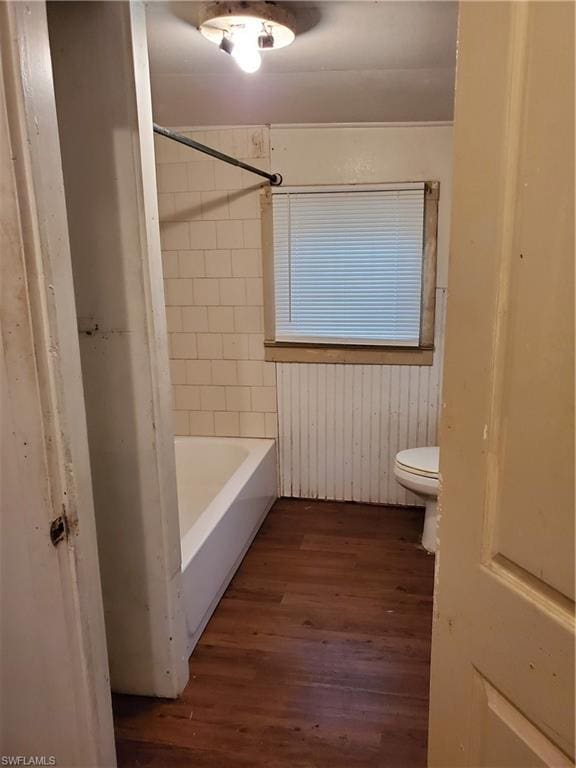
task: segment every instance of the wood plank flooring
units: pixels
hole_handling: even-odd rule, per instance
[[[190,681],[180,700],[173,701],[124,696],[114,696],[118,759],[119,766],[226,768],[415,768],[426,765],[429,668],[434,559],[419,546],[423,518],[421,510],[340,503],[281,499],[274,506],[216,610],[190,660]]]

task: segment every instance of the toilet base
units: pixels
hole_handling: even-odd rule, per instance
[[[437,498],[426,497],[426,501],[424,527],[422,538],[422,546],[430,553],[435,553],[437,546]]]

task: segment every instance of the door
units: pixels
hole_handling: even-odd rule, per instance
[[[441,526],[432,658],[429,766],[562,766],[571,764],[574,753],[574,221],[574,4],[565,2],[462,3],[460,13],[455,122],[455,168],[440,463],[441,479]]]
[[[114,766],[115,762],[109,682],[77,333],[65,207],[44,3],[0,3],[0,188],[1,210],[0,245],[0,420],[1,431],[0,540],[0,754],[3,764],[39,764],[65,766]]]

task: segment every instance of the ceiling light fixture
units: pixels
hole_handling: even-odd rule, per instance
[[[291,44],[295,38],[293,17],[287,10],[270,1],[249,2],[245,0],[232,0],[206,3],[200,10],[199,28],[203,36],[212,42],[218,44],[220,49],[231,55],[242,70],[247,73],[254,73],[261,67],[261,53],[279,49]]]
[[[246,25],[243,27],[239,28],[233,32],[234,46],[232,54],[240,68],[247,73],[254,73],[261,67],[261,58],[258,47],[258,42],[257,33],[252,25]]]
[[[230,38],[226,34],[223,34],[221,42],[219,46],[220,50],[221,50],[229,54],[232,54],[234,48],[234,44]]]

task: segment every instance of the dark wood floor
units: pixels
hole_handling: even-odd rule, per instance
[[[423,517],[420,510],[282,499],[275,504],[211,620],[190,661],[190,681],[180,700],[171,701],[114,696],[119,766],[222,768],[414,768],[425,765],[434,559],[418,546]]]

